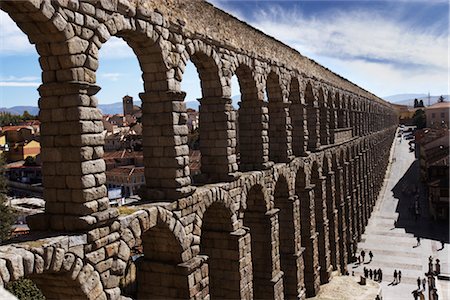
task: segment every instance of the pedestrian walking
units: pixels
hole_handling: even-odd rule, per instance
[[[369,272],[367,268],[365,266],[364,268],[364,277],[367,278],[368,278],[368,274]]]
[[[361,252],[362,262],[364,262],[365,258],[365,252],[363,249]]]
[[[369,274],[370,279],[372,280],[373,276],[373,271],[374,270],[370,269]]]
[[[426,289],[426,278],[423,278],[422,281],[422,285],[424,292]]]
[[[373,258],[373,255],[372,251],[369,251],[369,255],[370,261],[371,262]]]
[[[380,281],[381,283],[383,274],[381,268],[378,269],[379,277],[379,283]]]
[[[421,283],[421,278],[419,277],[418,276],[417,281],[418,289],[420,289]]]
[[[400,269],[398,272],[398,280],[399,284],[401,282],[401,278],[402,274]]]
[[[396,269],[395,271],[394,269],[394,283],[397,283],[397,274],[398,274]]]
[[[417,241],[417,246],[420,246],[421,242],[420,243],[420,238],[418,235],[416,239]]]
[[[417,290],[415,290],[412,292],[414,299],[414,300],[418,300],[419,294]]]
[[[378,277],[378,270],[376,269],[372,272],[374,272],[374,281],[377,281]]]

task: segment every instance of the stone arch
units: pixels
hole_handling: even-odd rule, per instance
[[[239,56],[237,65],[234,71],[239,82],[241,96],[241,100],[239,104],[238,117],[238,121],[237,125],[238,129],[239,159],[238,161],[240,170],[244,171],[258,169],[267,161],[267,153],[265,153],[264,145],[266,142],[263,137],[263,101],[261,100],[252,64]]]
[[[253,294],[255,299],[273,298],[275,294],[274,287],[272,280],[272,270],[273,266],[272,255],[271,222],[270,218],[267,214],[267,209],[265,200],[266,196],[261,185],[255,184],[247,191],[246,200],[247,207],[244,213],[243,225],[249,228],[251,237],[251,253],[253,284]]]
[[[313,187],[309,184],[309,180],[307,170],[307,166],[300,166],[296,172],[295,183],[295,189],[296,193],[299,198],[300,222],[301,223],[300,227],[301,245],[303,252],[302,254],[304,262],[304,279],[299,281],[304,283],[307,297],[312,297],[318,293],[320,284],[320,279],[318,269],[318,254],[317,236],[315,230],[314,192],[313,191]]]
[[[198,40],[188,42],[187,52],[199,75],[202,93],[202,98],[197,100],[200,102],[199,111],[199,137],[200,163],[201,176],[194,176],[194,183],[202,183],[224,181],[228,181],[234,177],[228,176],[237,171],[235,146],[228,142],[235,138],[235,116],[229,96],[224,94],[225,91],[223,86],[227,81],[222,72],[222,65],[220,57],[214,48]]]
[[[186,260],[183,250],[183,245],[180,244],[179,237],[175,235],[166,222],[159,218],[156,225],[143,233],[141,237],[142,241],[143,255],[136,261],[137,275],[137,299],[157,299],[161,298],[180,299],[188,299],[190,296],[190,288],[188,279],[191,274],[190,270],[183,264]]]
[[[330,264],[329,239],[328,232],[327,204],[325,197],[325,178],[322,174],[321,162],[315,160],[312,162],[311,175],[311,184],[314,185],[314,199],[315,217],[316,231],[318,234],[318,250],[320,270],[320,280],[322,284],[327,283],[331,275]]]
[[[318,95],[319,117],[319,127],[320,145],[328,145],[330,142],[329,124],[330,122],[330,107],[329,103],[330,97],[329,92],[326,86],[321,86],[319,89]]]
[[[269,122],[269,158],[276,163],[281,162],[287,162],[291,152],[287,138],[290,134],[287,127],[289,115],[287,108],[286,110],[287,104],[284,100],[283,92],[283,88],[281,80],[281,76],[278,69],[274,70],[271,70],[268,75],[266,81],[266,90],[268,98]]]
[[[196,68],[201,82],[202,96],[207,102],[210,98],[223,97],[224,95],[221,80],[222,75],[221,72],[221,61],[220,57],[212,47],[208,46],[199,40],[192,40],[193,47],[188,45],[186,53]],[[181,61],[184,67],[187,65]]]
[[[42,292],[47,299],[56,299],[76,297],[78,299],[95,299],[106,296],[104,290],[99,273],[94,268],[91,264],[85,262],[80,257],[61,248],[50,246],[26,250],[22,248],[11,246],[3,246],[1,250],[0,259],[0,276],[3,280],[3,284],[23,278],[31,279]]]
[[[347,270],[347,265],[348,261],[346,244],[347,240],[347,220],[345,216],[345,206],[344,171],[344,155],[342,149],[339,149],[335,152],[333,152],[331,166],[332,164],[332,169],[335,175],[335,203],[337,210],[337,216],[338,224],[337,228],[339,239],[338,243],[339,251],[339,262],[341,273],[345,274]]]
[[[306,117],[306,111],[305,107],[303,94],[301,91],[300,82],[298,78],[294,76],[291,80],[289,87],[289,93],[290,113],[292,129],[292,150],[294,156],[302,156],[306,155],[307,140]]]
[[[319,110],[318,101],[311,81],[307,81],[305,88],[305,101],[307,109],[307,121],[308,141],[308,145],[307,150],[314,151],[320,147],[319,128],[320,128],[319,123]]]
[[[239,240],[240,236],[233,229],[232,212],[220,202],[214,202],[206,211],[203,216],[202,223],[202,231],[200,247],[200,254],[208,256],[209,292],[212,298],[223,299],[236,299],[240,298],[240,294],[241,278],[240,274],[241,270],[240,265],[239,247],[240,245]],[[226,286],[223,282],[227,282]]]
[[[279,248],[281,269],[284,273],[283,281],[285,298],[288,299],[297,297],[299,288],[300,287],[298,275],[301,271],[298,259],[298,248],[296,245],[298,238],[296,234],[296,226],[298,222],[299,215],[293,198],[289,194],[290,192],[289,185],[285,176],[280,175],[277,180],[274,190],[274,206],[279,209],[278,217],[279,221]]]
[[[331,151],[325,153],[323,160],[323,167],[322,169],[323,177],[325,177],[325,189],[326,207],[328,222],[328,226],[330,250],[330,262],[333,267],[333,270],[337,270],[339,266],[339,262],[340,250],[338,245],[340,238],[338,228],[338,208],[339,203],[337,203],[336,192],[336,172],[333,171],[332,165],[335,153]]]

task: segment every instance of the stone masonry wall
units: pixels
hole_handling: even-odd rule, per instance
[[[48,298],[104,299],[137,298],[205,299],[214,298],[242,298],[303,299],[317,294],[321,284],[328,282],[334,271],[344,273],[364,230],[383,181],[397,118],[389,104],[305,57],[274,39],[202,1],[54,0],[0,1],[0,9],[8,13],[36,47],[42,71],[42,82],[39,93],[45,212],[28,218],[31,234],[0,247],[0,285],[25,277],[32,279]],[[113,36],[123,38],[138,57],[144,83],[142,94],[143,146],[146,185],[139,203],[122,214],[110,205],[107,197],[101,114],[98,108],[96,71],[101,60],[99,49]],[[192,61],[198,70],[202,89],[200,124],[201,175],[192,179],[190,172],[185,94],[180,87],[187,61]],[[231,105],[231,77],[238,76],[242,98],[238,112]]]

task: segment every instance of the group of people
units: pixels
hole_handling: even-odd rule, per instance
[[[365,262],[365,258],[366,252],[363,250],[362,249],[360,256],[357,257],[358,263],[360,264]],[[369,254],[369,263],[371,262],[373,258],[373,254],[372,251],[369,251],[368,256]]]
[[[394,275],[394,279],[392,283],[395,284],[399,284],[401,281],[402,274],[401,270],[397,271],[395,268],[394,272],[393,277]]]
[[[381,269],[382,268],[374,269],[367,269],[365,266],[364,269],[364,276],[367,278],[373,279],[374,281],[381,282],[382,280],[383,273]]]

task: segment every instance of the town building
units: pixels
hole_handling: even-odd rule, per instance
[[[425,112],[426,113],[427,127],[433,128],[440,127],[444,127],[449,128],[449,120],[450,102],[446,101],[442,101],[444,102],[438,102],[430,106],[426,107]]]
[[[430,214],[437,220],[449,220],[449,136],[449,129],[432,129],[428,128],[416,133],[416,151],[419,155],[420,171],[420,179],[426,184],[428,191],[428,198]]]
[[[39,142],[35,140],[31,140],[30,142],[21,142],[10,145],[9,150],[7,156],[7,161],[9,162],[13,162],[17,161],[24,160],[28,157],[36,158],[40,153],[41,148]]]
[[[138,194],[138,191],[141,186],[145,185],[144,171],[144,167],[137,167],[133,165],[127,166],[122,166],[106,171],[106,175],[107,179],[106,184],[108,189],[122,188],[122,197],[128,197],[133,196]]]

